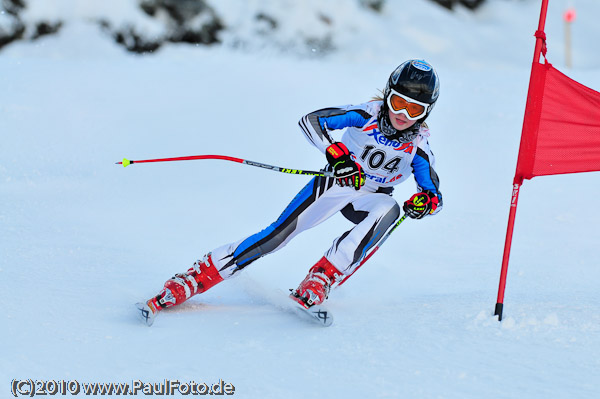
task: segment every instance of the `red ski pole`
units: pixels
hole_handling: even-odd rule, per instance
[[[132,164],[143,163],[180,161],[199,160],[213,159],[230,161],[271,170],[283,173],[291,174],[306,175],[329,177],[333,177],[333,172],[330,172],[322,170],[318,171],[304,170],[288,168],[284,168],[272,165],[261,163],[239,158],[221,155],[197,155],[193,156],[189,156],[166,158],[139,160],[130,160],[125,158],[120,162],[116,162],[116,164],[121,164],[126,167]]]

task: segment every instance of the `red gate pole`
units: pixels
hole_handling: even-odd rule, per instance
[[[508,266],[513,233],[517,207],[519,192],[522,181],[522,178],[520,182],[515,180],[513,186],[513,190],[510,208],[507,230],[504,249],[501,272],[499,286],[497,301],[494,314],[498,316],[498,320],[502,321],[503,304],[507,273]]]
[[[538,28],[538,32],[536,32],[536,43],[533,58],[533,62],[539,62],[540,58],[540,52],[543,52],[545,56],[546,49],[545,51],[545,37],[541,36],[537,34],[539,32],[544,32],[545,27],[546,17],[548,6],[548,0],[542,0],[542,3]]]
[[[520,175],[519,168],[519,162],[523,148],[523,136],[522,138],[517,165],[517,171],[513,183],[513,189],[506,236],[500,278],[497,301],[494,315],[498,315],[498,320],[502,321],[504,295],[506,284],[508,266],[510,254],[519,193],[524,177]],[[533,58],[533,63],[539,63],[541,54],[545,55],[546,51],[545,44],[545,35],[544,31],[548,4],[548,0],[542,0],[538,29],[535,34],[536,42]],[[532,93],[532,84],[534,81],[534,69],[532,68],[529,85],[527,102],[526,106],[523,131],[525,129],[525,125],[528,121],[527,115],[530,114],[532,105],[531,97]]]

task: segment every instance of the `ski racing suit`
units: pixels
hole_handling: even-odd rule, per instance
[[[400,207],[391,195],[394,186],[414,175],[418,191],[429,190],[438,197],[439,204],[434,214],[442,209],[442,196],[439,190],[439,180],[434,168],[434,157],[428,144],[429,131],[426,125],[421,125],[418,134],[412,142],[404,143],[386,138],[379,130],[377,116],[383,101],[372,101],[367,103],[322,109],[301,117],[299,124],[307,139],[323,153],[334,142],[329,132],[345,129],[341,140],[353,154],[354,159],[365,171],[366,183],[358,190],[337,185],[334,178],[314,177],[293,199],[276,221],[263,230],[246,238],[220,247],[212,251],[212,259],[221,276],[226,280],[259,258],[282,248],[296,235],[321,223],[339,211],[356,225],[335,239],[332,246],[326,251],[325,256],[338,270],[347,275],[352,273],[369,251],[383,236],[387,230],[400,217]]]

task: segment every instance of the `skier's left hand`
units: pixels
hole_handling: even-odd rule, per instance
[[[434,213],[439,203],[438,197],[430,191],[426,189],[426,191],[414,194],[410,199],[404,202],[403,209],[408,217],[415,219],[420,219],[429,214]]]

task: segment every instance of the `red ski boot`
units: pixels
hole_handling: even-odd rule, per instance
[[[209,253],[202,261],[198,261],[185,273],[179,273],[167,281],[159,294],[145,302],[136,304],[143,320],[147,324],[151,326],[156,315],[160,310],[181,304],[194,295],[202,293],[224,280],[212,262],[211,254]]]
[[[310,270],[308,274],[296,290],[292,291],[290,297],[306,309],[314,305],[320,305],[327,299],[331,286],[341,280],[344,275],[323,256]]]

